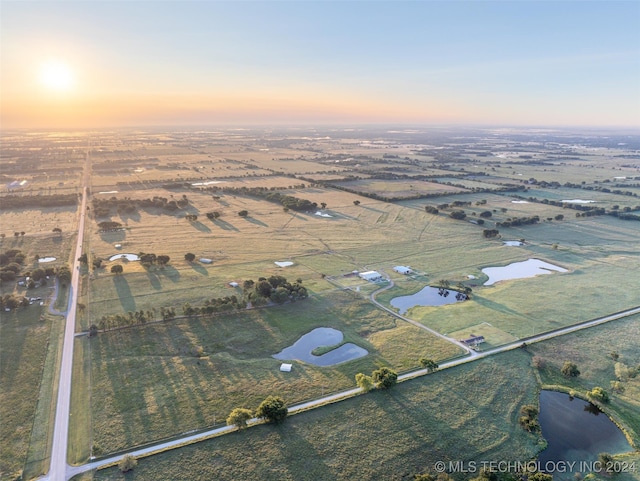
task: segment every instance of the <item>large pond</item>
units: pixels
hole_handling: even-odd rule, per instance
[[[441,289],[429,286],[427,286],[418,292],[412,295],[393,298],[390,302],[392,306],[398,309],[401,315],[405,314],[410,308],[417,306],[440,306],[455,303],[464,299],[455,297],[460,293],[456,291]]]
[[[341,343],[343,339],[343,335],[341,331],[331,328],[317,328],[302,336],[291,346],[284,349],[279,353],[271,356],[279,360],[297,360],[320,366],[328,366],[337,364],[360,358],[367,355],[368,351],[352,343],[346,343],[324,354],[317,356],[312,354],[312,350],[325,346],[333,346]]]
[[[539,420],[543,436],[548,442],[547,448],[539,454],[539,460],[541,467],[552,471],[555,466],[560,467],[565,463],[590,463],[598,459],[598,454],[605,452],[612,454],[633,451],[621,430],[603,413],[594,405],[588,402],[577,398],[573,398],[564,393],[543,390],[540,394],[540,407]],[[571,479],[575,471],[566,473],[554,472],[554,479]]]
[[[534,277],[543,274],[549,274],[553,271],[560,272],[567,272],[567,270],[558,266],[548,263],[538,259],[528,259],[527,261],[517,262],[501,267],[488,267],[481,270],[490,278],[482,285],[492,285],[500,281]]]
[[[139,256],[135,254],[117,254],[110,257],[109,256],[109,261],[113,261],[119,259],[125,259],[129,261],[137,261],[139,260]]]

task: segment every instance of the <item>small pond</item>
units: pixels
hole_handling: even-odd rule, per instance
[[[515,241],[503,241],[503,244],[506,246],[521,246],[524,244],[520,241]]]
[[[481,270],[490,278],[482,285],[490,286],[500,281],[534,277],[543,274],[549,274],[553,271],[562,272],[567,272],[567,270],[558,266],[548,263],[538,259],[528,259],[527,261],[515,262],[503,267],[488,267]]]
[[[52,262],[56,260],[56,257],[41,257],[43,258],[39,258],[38,261],[40,263],[45,263]]]
[[[139,256],[135,254],[118,254],[111,256],[108,261],[113,261],[119,259],[125,259],[129,261],[137,261],[139,260]]]
[[[279,267],[288,267],[293,265],[294,263],[290,261],[277,261],[273,263]]]
[[[455,303],[465,299],[460,299],[456,297],[459,293],[456,291],[441,289],[429,286],[427,286],[413,295],[396,297],[391,300],[390,303],[393,307],[398,308],[401,315],[405,314],[410,308],[417,306],[438,306]]]
[[[329,366],[353,360],[367,355],[368,351],[352,343],[347,343],[342,345],[337,348],[319,356],[313,355],[312,351],[317,348],[325,346],[332,346],[341,343],[343,339],[343,335],[341,331],[331,328],[317,328],[302,336],[291,346],[284,349],[279,353],[271,356],[279,360],[297,360],[320,366]]]
[[[559,392],[543,390],[540,394],[540,405],[539,422],[541,426],[542,433],[548,444],[547,448],[539,454],[539,461],[542,468],[546,466],[553,468],[558,461],[585,463],[596,461],[599,453],[605,452],[613,454],[633,451],[621,430],[603,413],[594,405],[586,401],[576,398],[571,398],[568,394]],[[575,472],[559,473],[555,472],[554,479],[572,479]]]

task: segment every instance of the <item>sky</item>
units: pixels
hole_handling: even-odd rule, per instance
[[[2,1],[0,13],[1,129],[205,125],[386,124],[640,127],[640,1],[424,1],[158,1]]]

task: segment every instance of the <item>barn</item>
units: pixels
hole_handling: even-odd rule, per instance
[[[407,266],[396,266],[392,269],[396,272],[400,274],[407,275],[413,272],[411,268]]]
[[[359,273],[359,277],[370,282],[374,282],[382,279],[382,275],[376,271],[365,271],[367,272],[363,272]]]

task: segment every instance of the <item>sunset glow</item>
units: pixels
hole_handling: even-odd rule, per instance
[[[214,124],[237,123],[442,123],[500,125],[563,125],[640,126],[640,2],[498,2],[482,1],[438,2],[10,2],[3,4],[0,33],[2,42],[2,121],[4,127],[46,127]]]

